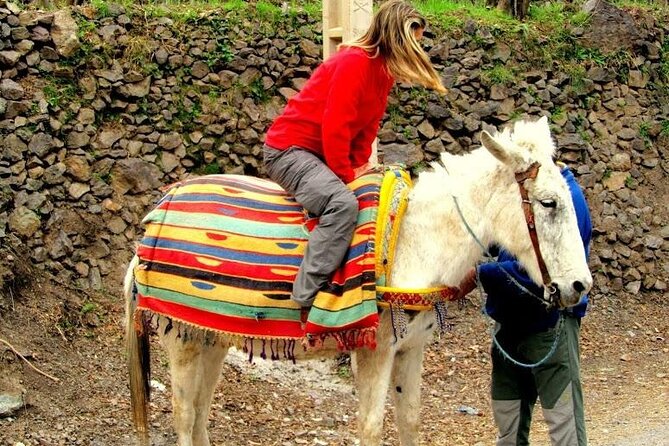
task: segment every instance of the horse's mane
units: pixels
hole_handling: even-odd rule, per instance
[[[536,121],[517,121],[513,126],[513,130],[509,127],[504,128],[502,132],[498,132],[492,136],[495,140],[506,147],[518,148],[518,153],[524,152],[528,152],[532,158],[552,158],[555,153],[556,147],[550,132],[550,128],[546,119],[543,118]],[[525,154],[523,158],[528,157]]]
[[[474,169],[482,169],[491,168],[499,162],[483,147],[479,147],[466,154],[460,154],[456,155],[445,152],[442,152],[441,159],[445,167],[446,173],[452,176],[457,176],[460,174],[468,175]],[[432,164],[435,169],[444,170],[444,168],[438,162]]]
[[[508,149],[511,155],[521,164],[528,164],[535,160],[549,160],[554,156],[556,149],[547,120],[543,118],[535,121],[518,121],[499,132],[492,133],[493,139]],[[432,171],[422,172],[419,177],[424,186],[430,184],[441,189],[446,188],[456,195],[462,184],[462,177],[470,176],[474,170],[479,171],[492,171],[499,165],[499,161],[487,150],[481,146],[466,154],[455,155],[445,152],[441,152],[440,159],[443,164],[436,162],[431,163]]]
[[[524,161],[550,159],[555,155],[556,149],[555,143],[551,135],[550,128],[545,118],[535,121],[516,121],[512,127],[508,126],[501,131],[495,131],[492,135],[493,139],[508,149],[515,158]],[[445,152],[441,153],[441,160],[446,166],[447,173],[468,171],[474,168],[485,168],[491,163],[495,163],[494,159],[487,150],[479,150],[475,149],[467,156],[450,154]],[[439,163],[431,163],[434,170],[444,169]]]

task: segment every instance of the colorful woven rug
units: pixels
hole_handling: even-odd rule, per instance
[[[306,322],[302,323],[300,307],[289,298],[308,238],[308,229],[317,223],[317,219],[307,218],[302,208],[275,183],[258,178],[232,175],[210,175],[176,183],[145,218],[146,231],[137,252],[141,262],[135,270],[139,310],[148,310],[194,326],[249,338],[306,340],[313,346],[328,336],[334,337],[341,349],[348,350],[362,346],[374,347],[378,315],[375,291],[375,266],[374,245],[381,173],[364,175],[349,185],[359,200],[360,208],[356,231],[342,267],[334,274],[328,286],[318,294]]]

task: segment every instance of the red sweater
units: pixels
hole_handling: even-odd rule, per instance
[[[360,48],[344,48],[329,58],[317,68],[299,93],[289,100],[282,115],[275,120],[267,132],[265,143],[272,148],[284,150],[292,146],[299,146],[315,152],[345,184],[354,179],[353,169],[364,164],[371,156],[371,146],[376,136],[380,121],[385,111],[388,96],[394,80],[387,72],[383,57],[371,58]]]

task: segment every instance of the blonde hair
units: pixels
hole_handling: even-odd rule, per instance
[[[383,56],[390,75],[398,81],[422,85],[442,93],[446,92],[438,74],[432,65],[428,56],[418,42],[415,32],[426,27],[426,21],[420,13],[406,1],[400,0],[389,0],[382,4],[372,19],[372,23],[366,33],[356,40],[343,44],[343,46],[361,48],[373,57]]]

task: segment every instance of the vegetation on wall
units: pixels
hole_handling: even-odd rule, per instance
[[[489,47],[497,42],[506,42],[514,54],[514,64],[510,65],[499,61],[481,66],[481,81],[487,85],[513,85],[523,73],[536,69],[549,69],[561,72],[567,77],[569,87],[579,96],[587,86],[584,81],[588,67],[606,67],[614,71],[619,81],[625,81],[633,62],[633,54],[623,50],[605,54],[598,50],[585,47],[579,42],[578,33],[589,22],[590,16],[581,10],[582,2],[535,2],[530,5],[528,17],[521,22],[494,8],[485,7],[485,0],[417,0],[413,3],[428,18],[432,32],[460,38],[465,32],[482,47]],[[175,34],[192,32],[193,26],[217,37],[215,48],[208,48],[204,55],[207,64],[212,72],[220,70],[233,58],[232,43],[227,37],[232,30],[244,28],[245,23],[254,23],[251,33],[271,38],[279,25],[304,16],[315,22],[320,19],[322,2],[318,0],[262,0],[252,1],[236,0],[144,1],[139,4],[130,0],[109,1],[94,0],[74,11],[82,44],[75,55],[59,64],[69,66],[73,73],[86,67],[106,66],[116,59],[132,65],[141,74],[162,77],[162,68],[151,59],[154,49],[151,43],[153,36],[143,34],[140,25],[123,43],[112,48],[96,32],[102,20],[118,13],[119,6],[133,21],[149,21],[162,18],[172,20]],[[44,95],[50,106],[57,107],[79,96],[75,75],[56,78],[47,74],[44,79]],[[649,74],[658,91],[666,92],[669,79],[669,36],[660,50],[659,72]],[[257,78],[248,86],[236,88],[260,103],[264,103],[277,93],[274,89],[266,89]],[[189,130],[198,114],[196,103],[195,111],[175,110],[174,128]],[[669,13],[652,2],[628,2],[616,2],[630,8],[639,8],[651,12],[663,20]],[[209,100],[227,103],[218,91],[207,91]],[[190,75],[187,67],[174,72],[177,78]],[[579,99],[587,109],[592,101],[588,97]],[[312,35],[313,40],[320,44],[320,35]]]
[[[262,174],[261,153],[264,132],[286,102],[306,81],[320,61],[320,1],[262,1],[116,3],[95,1],[54,13],[13,12],[29,25],[9,27],[17,47],[29,48],[16,62],[6,59],[15,68],[2,71],[7,122],[0,130],[6,147],[0,173],[18,197],[6,199],[0,190],[0,226],[19,227],[35,261],[65,280],[74,277],[85,286],[101,287],[101,276],[113,276],[108,260],[133,238],[137,220],[159,187],[198,173]],[[449,90],[446,96],[400,83],[393,89],[379,135],[379,152],[389,163],[393,156],[415,171],[425,167],[442,152],[461,153],[477,146],[479,132],[487,126],[499,127],[518,119],[542,115],[550,118],[562,160],[579,165],[582,183],[606,202],[604,218],[616,214],[616,222],[641,240],[647,230],[632,224],[635,220],[655,229],[667,218],[661,213],[646,213],[643,198],[630,192],[658,179],[660,169],[666,170],[664,149],[669,138],[669,45],[667,24],[643,12],[633,17],[634,25],[645,26],[646,40],[630,39],[635,55],[620,51],[605,52],[584,46],[580,37],[591,28],[589,16],[566,4],[534,3],[526,20],[521,22],[477,4],[433,1],[416,1],[431,23],[423,41]],[[88,214],[111,226],[93,262],[81,261],[90,232],[78,229],[60,236],[55,221],[47,220],[54,207],[73,220]],[[609,254],[603,273],[621,281],[627,270],[616,262],[620,253]],[[643,288],[660,290],[665,276],[644,271],[629,277],[644,274]],[[65,15],[69,37],[76,35],[80,43],[65,50],[57,36]],[[620,227],[609,223],[607,231],[615,235]],[[650,239],[651,250],[661,245]]]
[[[89,69],[107,67],[119,60],[143,76],[158,78],[173,75],[181,83],[192,74],[189,66],[170,69],[154,60],[155,36],[149,35],[149,23],[164,19],[170,21],[170,30],[177,39],[188,37],[196,28],[210,37],[215,36],[215,45],[208,46],[201,56],[212,73],[222,71],[234,56],[234,44],[228,36],[245,29],[249,36],[274,38],[278,28],[285,25],[299,30],[302,18],[313,24],[320,20],[322,0],[222,0],[158,1],[146,0],[140,3],[129,0],[109,1],[93,0],[72,11],[79,28],[81,46],[75,55],[58,63],[69,71],[68,76],[55,76],[46,72],[41,80],[46,101],[53,109],[62,109],[61,116],[66,123],[72,115],[67,106],[71,101],[85,107],[91,103],[81,97],[77,74]],[[524,21],[517,20],[496,9],[485,6],[485,0],[417,0],[413,3],[429,19],[431,35],[446,35],[458,40],[465,34],[482,49],[493,49],[501,42],[508,45],[513,63],[499,60],[485,62],[480,68],[481,84],[488,86],[512,86],[523,79],[525,73],[539,69],[562,73],[566,80],[566,87],[579,107],[587,110],[599,101],[597,94],[588,93],[587,70],[592,67],[605,67],[615,73],[617,80],[624,82],[634,62],[634,55],[622,50],[605,54],[598,50],[582,46],[577,35],[589,22],[590,16],[581,10],[582,2],[533,2]],[[250,98],[257,104],[265,104],[278,94],[276,86],[266,87],[258,77],[245,86],[238,83],[227,89],[209,88],[204,92],[196,85],[189,86],[193,92],[175,97],[167,127],[174,131],[187,132],[196,128],[203,109],[222,109],[233,115],[239,111],[235,101],[241,96]],[[133,31],[112,47],[97,33],[107,19],[119,15],[119,7],[133,23]],[[648,74],[655,88],[663,94],[669,92],[669,38],[665,38],[661,50],[657,72]],[[410,90],[402,93],[410,100],[410,109],[425,110],[429,93]],[[410,127],[391,104],[388,114],[393,125],[405,134]],[[642,8],[660,17],[667,16],[667,9],[658,9],[654,3],[626,3],[627,7]],[[137,110],[150,116],[161,113],[154,105],[141,100]],[[97,120],[112,121],[121,118],[105,110]],[[195,156],[195,168],[212,169],[207,162]],[[538,105],[542,100],[530,87],[526,94]],[[317,31],[308,37],[318,45],[322,36]],[[511,118],[521,115],[517,109],[510,113]],[[298,39],[303,36],[283,37]]]

